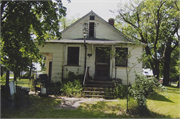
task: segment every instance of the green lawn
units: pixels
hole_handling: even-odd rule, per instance
[[[126,99],[119,99],[118,101],[110,102],[106,102],[104,101],[91,103],[87,102],[82,104],[81,105],[78,109],[74,110],[60,109],[54,109],[54,107],[60,103],[60,100],[50,98],[29,96],[28,98],[29,102],[27,103],[31,106],[28,107],[17,109],[2,108],[2,112],[1,113],[2,117],[15,118],[124,118],[122,117],[130,118],[137,117],[135,118],[142,117],[148,118],[146,117],[155,118],[153,117],[162,118],[179,118],[180,116],[180,111],[179,113],[180,108],[179,103],[180,105],[179,99],[180,101],[180,91],[179,89],[172,86],[169,86],[167,91],[168,92],[156,93],[147,100],[147,104],[150,114],[151,115],[146,115],[146,114],[142,116],[138,114],[134,113],[128,114],[124,111],[126,111]],[[131,97],[129,104],[130,109],[134,108],[137,105]],[[167,96],[164,95],[167,94]]]
[[[18,86],[27,87],[31,87],[31,81],[28,80],[30,79],[20,79],[22,80],[17,79],[17,84]],[[1,79],[1,85],[5,85],[5,80],[2,81]],[[13,81],[13,79],[10,79],[10,81]],[[16,83],[16,82],[15,81],[15,83]]]
[[[167,88],[168,90],[164,92],[158,93],[156,93],[147,100],[147,102],[148,108],[154,112],[156,112],[160,114],[168,116],[168,115],[172,118],[180,118],[180,89],[175,87],[174,85],[172,86],[168,86]]]

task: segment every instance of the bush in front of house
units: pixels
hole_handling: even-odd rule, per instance
[[[135,81],[131,86],[129,89],[129,91],[131,95],[132,97],[133,95],[133,98],[137,101],[139,110],[140,110],[144,111],[142,110],[147,109],[146,102],[147,97],[154,93],[154,88],[157,88],[163,90],[165,89],[158,81],[155,77],[152,77],[148,78],[141,74],[139,74],[135,73]]]
[[[64,78],[63,80],[63,84],[67,84],[70,80],[70,82],[74,82],[74,80],[79,80],[81,84],[82,84],[84,76],[84,74],[76,74],[73,72],[69,71],[67,78]]]
[[[118,98],[122,99],[126,97],[127,93],[127,86],[126,85],[118,84],[117,85],[114,90],[114,98]]]
[[[45,90],[50,94],[59,95],[63,92],[61,92],[62,83],[60,81],[58,82],[53,82],[45,84],[47,89]]]
[[[62,89],[61,90],[63,95],[70,97],[73,97],[71,96],[76,97],[80,97],[81,96],[81,92],[83,88],[80,81],[78,80],[74,80],[73,82],[69,81],[70,82],[65,83],[62,85]]]

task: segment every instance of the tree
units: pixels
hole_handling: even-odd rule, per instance
[[[61,25],[60,30],[63,30],[70,26],[72,24],[76,22],[79,18],[79,14],[75,15],[77,16],[72,16],[70,19],[65,17],[61,17],[63,18],[59,21],[61,21],[61,24],[60,27]]]
[[[61,0],[51,1],[17,1],[11,0],[13,1],[2,1],[0,2],[1,6],[1,22],[2,20],[1,27],[1,64],[3,64],[14,73],[14,81],[19,76],[20,72],[20,70],[24,70],[30,67],[31,65],[31,60],[38,61],[41,57],[42,56],[38,53],[39,51],[35,43],[33,42],[37,42],[38,45],[43,45],[45,42],[45,40],[56,36],[56,37],[61,38],[61,34],[58,28],[60,18],[66,15],[66,9],[62,4]]]
[[[121,31],[132,39],[141,42],[148,44],[145,48],[145,57],[147,57],[149,63],[155,77],[156,76],[159,80],[159,66],[162,65],[163,67],[163,73],[164,79],[163,84],[165,85],[169,85],[170,68],[170,64],[171,60],[172,59],[171,54],[176,47],[178,47],[179,39],[178,40],[179,35],[178,32],[179,24],[179,20],[178,16],[179,8],[180,1],[174,0],[175,1],[163,0],[147,0],[143,1],[130,1],[129,4],[128,4],[123,7],[122,5],[119,7],[118,14],[116,18],[119,23],[121,23]]]
[[[148,78],[145,76],[141,74],[136,73],[135,76],[135,81],[131,86],[129,89],[130,92],[133,97],[137,102],[138,104],[138,108],[136,109],[140,111],[140,113],[147,111],[147,98],[154,93],[154,89],[158,89],[162,91],[166,90],[166,88],[160,84],[156,78],[152,77]]]

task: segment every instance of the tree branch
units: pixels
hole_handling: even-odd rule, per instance
[[[179,41],[176,41],[174,46],[171,48],[171,52],[179,45]]]
[[[1,6],[1,19],[2,17],[2,13],[3,15],[5,5],[7,2],[8,1],[2,1]]]
[[[124,14],[122,14],[119,12],[120,15],[125,22],[133,26],[135,29],[138,28],[138,27],[126,19],[123,15]]]
[[[174,1],[174,3],[178,11],[180,11],[180,9],[177,4],[177,1]]]
[[[11,7],[10,8],[6,14],[2,17],[3,12],[1,15],[1,21],[3,21],[10,13],[11,15],[14,9],[18,3],[17,0],[14,5]],[[1,9],[2,9],[2,8],[1,7]]]

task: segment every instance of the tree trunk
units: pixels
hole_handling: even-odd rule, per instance
[[[163,77],[164,75],[163,81],[163,85],[164,85],[168,86],[169,84],[170,70],[170,66],[171,52],[171,47],[167,46],[165,53],[164,61],[163,72]]]
[[[159,61],[154,59],[152,60],[153,59],[149,59],[150,64],[151,68],[153,71],[153,75],[156,76],[156,77],[159,81]],[[147,57],[149,54],[151,57],[151,52],[149,47],[147,45],[145,48],[146,53]]]
[[[159,61],[155,60],[154,61],[154,65],[155,65],[153,69],[152,67],[153,71],[153,75],[159,80]]]
[[[14,72],[14,81],[18,80],[17,79],[17,72]]]
[[[32,69],[32,61],[31,61],[29,74],[29,81],[31,81],[31,77]]]
[[[9,71],[7,69],[6,74],[6,92],[9,93],[10,93],[9,84]]]

